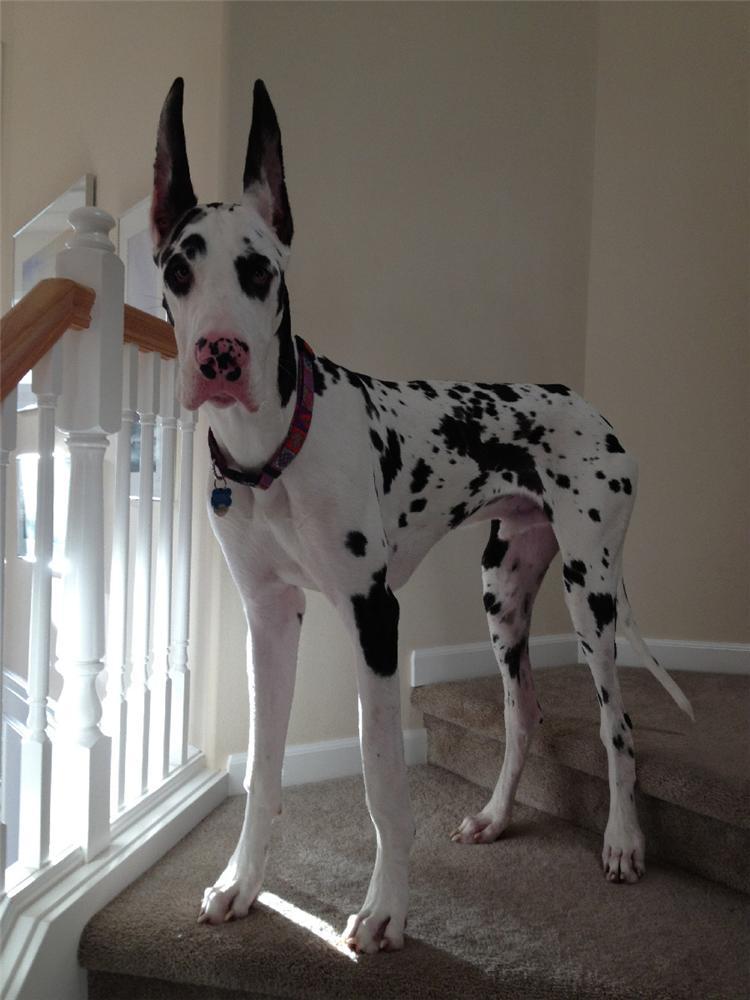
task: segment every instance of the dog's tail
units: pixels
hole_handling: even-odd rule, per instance
[[[690,702],[678,685],[653,656],[640,633],[633,614],[625,589],[624,583],[621,578],[618,590],[618,621],[634,649],[640,657],[643,663],[672,697],[679,707],[695,722],[695,716]]]

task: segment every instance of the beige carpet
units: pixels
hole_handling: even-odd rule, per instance
[[[600,838],[526,807],[520,807],[507,837],[490,846],[466,847],[451,844],[447,835],[461,815],[482,805],[483,791],[444,770],[427,765],[409,770],[418,834],[413,853],[412,894],[406,949],[401,953],[351,959],[291,919],[260,904],[246,920],[216,928],[195,923],[202,888],[216,877],[233,846],[241,821],[242,799],[229,799],[155,867],[92,920],[81,941],[81,962],[92,970],[90,1000],[231,1000],[236,998],[314,1000],[420,1000],[490,998],[605,1000],[738,1000],[750,993],[750,901],[747,897],[675,869],[652,865],[639,886],[607,884],[599,871]],[[350,778],[288,790],[270,858],[266,889],[339,931],[365,894],[375,847],[360,779]]]
[[[695,724],[681,712],[649,673],[640,669],[625,669],[619,672],[625,705],[634,724],[638,784],[636,794],[649,857],[656,857],[750,894],[750,676],[681,672],[675,675],[695,707]],[[534,684],[546,718],[536,734],[517,794],[521,802],[591,830],[605,830],[609,802],[606,755],[599,736],[599,711],[589,670],[584,665],[537,671]],[[430,761],[487,788],[494,787],[504,753],[503,692],[499,676],[426,686],[415,690],[411,700],[425,713]]]

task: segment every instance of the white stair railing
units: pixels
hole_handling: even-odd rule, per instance
[[[190,672],[188,652],[191,547],[194,414],[181,411],[175,396],[176,366],[171,345],[161,356],[143,343],[124,343],[123,267],[108,236],[115,220],[102,210],[86,208],[71,213],[72,232],[57,262],[57,275],[93,289],[95,296],[89,329],[69,329],[33,369],[32,388],[38,403],[37,413],[22,415],[24,433],[20,436],[14,391],[0,405],[0,666],[27,679],[27,713],[21,750],[21,805],[19,815],[4,818],[20,831],[18,859],[9,869],[8,887],[21,886],[54,869],[60,852],[81,847],[84,860],[98,856],[111,842],[113,821],[121,831],[133,805],[141,816],[152,792],[196,766],[188,742]],[[23,436],[25,450],[37,451],[33,561],[25,621],[15,613],[29,567],[22,573],[14,539],[6,541],[6,525],[17,500],[9,462]],[[55,489],[56,439],[63,436],[70,462],[61,611],[56,620],[52,594],[57,573],[54,508],[65,498]],[[134,425],[141,425],[137,496],[133,498],[132,445]],[[0,880],[5,873],[5,827],[0,825]],[[8,593],[14,593],[12,622],[6,612]],[[63,685],[55,704],[49,699],[59,686],[55,663]],[[47,727],[51,708],[55,714],[54,732]],[[36,434],[29,434],[29,422],[36,419]],[[156,497],[154,455],[158,458]],[[19,648],[29,651],[18,663]]]

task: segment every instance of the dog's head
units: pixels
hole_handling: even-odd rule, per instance
[[[183,79],[176,79],[164,103],[158,129],[151,217],[151,226],[156,262],[163,276],[166,308],[174,325],[180,367],[179,394],[184,407],[195,409],[206,401],[220,409],[239,404],[252,412],[274,398],[286,404],[296,381],[287,292],[283,276],[294,232],[285,183],[280,131],[274,109],[262,80],[255,82],[252,119],[243,178],[243,203],[199,205],[191,184],[182,118]]]

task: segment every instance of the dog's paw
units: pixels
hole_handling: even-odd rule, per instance
[[[226,878],[222,876],[216,884],[206,889],[203,896],[198,922],[216,925],[245,917],[260,892],[260,880],[249,878]]]
[[[645,841],[640,829],[626,831],[614,824],[608,824],[604,837],[604,843],[602,853],[602,862],[605,878],[611,882],[619,882],[636,883],[645,873]]]
[[[466,816],[449,837],[454,843],[471,844],[489,843],[498,839],[507,827],[510,819],[503,815],[493,816],[490,812],[483,810],[475,816]]]
[[[380,951],[394,951],[404,948],[404,938],[405,918],[399,918],[376,911],[371,913],[365,910],[350,917],[343,935],[344,941],[351,950],[357,953],[374,954]]]

